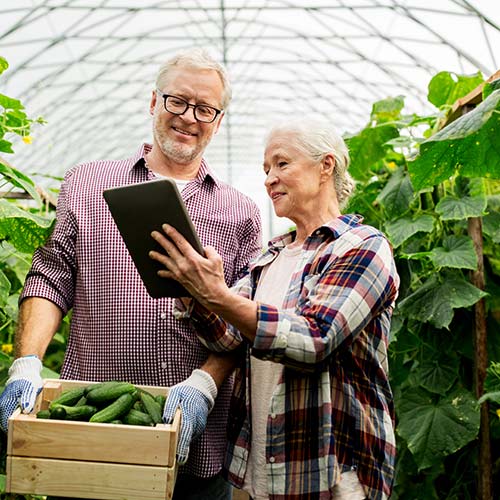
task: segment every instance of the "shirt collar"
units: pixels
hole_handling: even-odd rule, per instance
[[[331,234],[335,240],[351,229],[360,225],[363,220],[362,216],[355,214],[345,214],[337,217],[319,227],[308,237],[307,241],[308,241],[322,235]],[[269,241],[269,248],[280,249],[292,242],[295,236],[295,230],[276,237]]]
[[[148,143],[143,143],[135,154],[131,159],[131,165],[130,169],[132,170],[136,168],[146,168],[145,163],[145,157],[152,149],[152,145]],[[216,177],[211,169],[205,159],[202,158],[200,168],[197,175],[196,179],[202,184],[205,180],[212,181],[219,188],[220,182]]]

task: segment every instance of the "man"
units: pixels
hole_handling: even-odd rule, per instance
[[[160,69],[150,102],[150,112],[153,118],[153,145],[143,144],[131,159],[116,161],[96,161],[76,166],[68,172],[62,185],[57,208],[57,224],[47,244],[35,253],[20,301],[19,326],[16,336],[16,359],[11,367],[9,381],[0,399],[0,425],[6,431],[7,420],[19,403],[24,411],[31,411],[36,395],[42,384],[40,376],[41,360],[64,315],[73,308],[69,342],[61,374],[62,378],[94,381],[107,380],[122,380],[140,384],[171,386],[163,417],[168,422],[179,405],[183,411],[183,420],[178,455],[181,466],[174,496],[178,498],[227,498],[231,491],[219,475],[224,453],[227,416],[231,386],[225,382],[233,367],[232,360],[226,356],[210,354],[198,341],[193,329],[187,321],[173,318],[173,299],[152,299],[146,292],[102,197],[103,189],[167,176],[175,179],[203,244],[214,246],[223,257],[227,284],[233,284],[244,272],[248,263],[261,249],[261,224],[257,206],[248,198],[215,178],[201,155],[218,129],[232,95],[225,70],[203,50],[192,50],[167,61]]]

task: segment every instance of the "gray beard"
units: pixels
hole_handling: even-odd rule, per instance
[[[182,145],[177,144],[170,140],[166,140],[161,143],[161,148],[165,155],[173,160],[178,163],[184,164],[190,163],[198,157],[199,151],[195,148],[188,148]]]

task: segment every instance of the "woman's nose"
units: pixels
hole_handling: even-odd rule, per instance
[[[264,182],[265,186],[270,186],[275,183],[277,179],[275,175],[271,172],[273,171],[269,171]]]

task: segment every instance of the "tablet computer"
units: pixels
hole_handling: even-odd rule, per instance
[[[159,277],[156,272],[165,267],[151,259],[148,254],[152,249],[165,253],[164,249],[151,237],[151,233],[154,229],[162,232],[162,224],[168,223],[178,230],[200,254],[204,255],[203,247],[200,241],[175,182],[171,179],[161,179],[107,189],[103,191],[103,195],[115,222],[149,295],[154,298],[169,297],[179,297],[191,295],[177,281]]]

